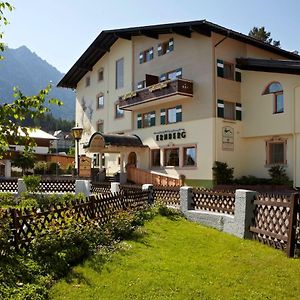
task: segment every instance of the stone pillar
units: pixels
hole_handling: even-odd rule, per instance
[[[91,184],[89,180],[76,180],[75,183],[75,194],[82,193],[86,195],[86,196],[90,196],[91,194]]]
[[[9,160],[5,160],[5,178],[10,178],[11,176],[11,161]]]
[[[142,187],[142,191],[148,191],[148,202],[149,204],[153,204],[154,202],[154,189],[152,184],[143,184]]]
[[[180,208],[183,213],[187,212],[187,211],[192,209],[193,195],[192,191],[192,187],[186,186],[184,186],[180,188]]]
[[[27,190],[24,180],[21,178],[19,178],[18,181],[18,195],[20,195],[22,193],[27,191]]]
[[[111,191],[112,193],[116,193],[120,192],[120,183],[118,182],[112,182],[111,185]]]
[[[253,201],[257,193],[258,192],[248,190],[244,190],[240,189],[236,190],[235,197],[235,211],[234,215],[235,231],[236,231],[234,234],[239,237],[244,238],[249,238],[251,237],[250,230],[251,223],[254,216],[254,206]]]

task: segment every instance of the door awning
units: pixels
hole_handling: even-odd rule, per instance
[[[142,141],[141,140],[138,136],[134,135],[114,134],[104,134],[97,132],[90,137],[89,141],[85,146],[84,144],[84,148],[90,152],[120,152],[120,148],[148,148],[148,146],[143,145]]]

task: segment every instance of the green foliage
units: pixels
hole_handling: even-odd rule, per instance
[[[250,175],[246,176],[243,176],[239,178],[234,180],[235,185],[236,184],[243,185],[266,185],[270,184],[270,179],[262,178],[258,178],[254,176]]]
[[[27,191],[32,193],[36,192],[38,188],[41,181],[41,177],[39,176],[27,175],[29,176],[23,176],[23,179],[26,186]]]
[[[46,174],[47,170],[47,162],[41,161],[39,161],[34,164],[34,173],[37,174],[42,175]]]
[[[227,163],[216,161],[215,162],[213,168],[212,167],[214,179],[216,180],[217,184],[228,184],[232,183],[233,179],[233,176],[234,168],[230,168],[227,164]]]
[[[271,183],[277,185],[282,185],[287,184],[289,183],[289,179],[286,173],[286,171],[284,167],[279,165],[273,165],[268,171],[271,178]]]
[[[269,44],[272,44],[273,46],[280,47],[280,41],[276,40],[274,40],[270,37],[271,35],[271,33],[266,31],[265,27],[263,26],[259,27],[253,27],[248,34],[249,36],[257,39],[261,41],[265,42]]]
[[[71,156],[75,156],[75,147],[70,147],[68,153],[67,154]]]
[[[24,174],[26,170],[31,169],[34,167],[35,157],[34,153],[32,152],[30,148],[28,150],[22,153],[19,153],[17,157],[12,161],[12,165],[16,167],[18,167],[22,169],[22,173]]]
[[[2,193],[1,191],[0,196],[0,207],[10,206],[14,206],[17,203],[16,196],[11,193]]]

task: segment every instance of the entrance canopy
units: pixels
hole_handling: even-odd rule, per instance
[[[148,148],[148,146],[144,146],[141,140],[138,136],[134,135],[114,134],[104,134],[96,132],[90,138],[89,142],[84,147],[87,151],[95,153],[99,152],[112,153],[117,153],[121,152],[121,149],[125,147],[128,148]]]

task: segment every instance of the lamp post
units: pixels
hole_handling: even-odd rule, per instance
[[[79,176],[79,166],[80,162],[79,149],[79,142],[82,136],[83,130],[83,128],[79,127],[77,123],[77,125],[71,129],[72,134],[76,142],[76,158],[77,172],[77,176]]]

